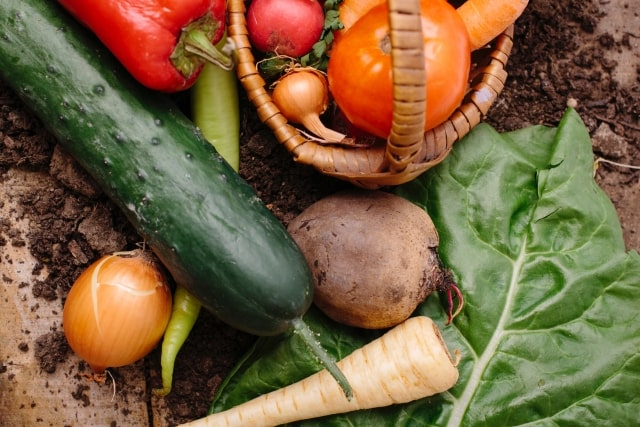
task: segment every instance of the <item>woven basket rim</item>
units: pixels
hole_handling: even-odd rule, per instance
[[[271,129],[277,140],[292,154],[294,161],[311,166],[323,174],[348,181],[357,186],[367,188],[398,185],[410,181],[446,158],[454,144],[480,123],[503,89],[507,76],[506,68],[513,45],[514,24],[510,26],[486,47],[473,52],[478,64],[471,70],[469,78],[469,89],[461,104],[445,122],[432,129],[409,138],[413,143],[400,143],[401,156],[393,148],[392,134],[385,145],[376,144],[369,147],[354,147],[326,144],[308,138],[296,127],[286,119],[272,101],[264,80],[257,68],[246,24],[246,6],[244,0],[229,0],[227,4],[228,34],[236,45],[238,56],[236,71],[240,82],[261,121]],[[388,0],[391,13],[399,7],[413,14],[419,16],[419,0]]]

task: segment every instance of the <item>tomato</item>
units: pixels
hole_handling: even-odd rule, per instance
[[[355,126],[380,138],[385,138],[390,134],[392,115],[392,76],[389,40],[388,5],[384,3],[373,8],[352,25],[333,45],[327,71],[331,94],[347,119]],[[454,8],[444,0],[422,0],[421,5],[427,92],[426,131],[444,122],[460,104],[467,89],[471,58],[469,37],[465,25]]]

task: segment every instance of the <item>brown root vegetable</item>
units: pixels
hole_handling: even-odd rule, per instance
[[[438,235],[430,216],[422,209],[403,198],[382,191],[348,190],[324,198],[309,207],[289,224],[288,230],[301,249],[313,273],[315,286],[314,303],[328,316],[338,322],[353,326],[372,329],[392,327],[407,319],[421,302],[432,292],[438,290],[459,293],[452,282],[448,271],[442,267],[437,253]]]

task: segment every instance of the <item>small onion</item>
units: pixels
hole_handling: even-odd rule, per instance
[[[284,116],[290,121],[304,126],[308,130],[325,141],[331,143],[337,143],[345,140],[345,135],[326,127],[320,120],[320,115],[324,113],[328,106],[329,100],[329,92],[327,78],[322,72],[310,67],[300,67],[291,69],[277,81],[272,93],[272,100]]]
[[[86,269],[75,282],[69,293],[63,309],[63,329],[68,342],[73,351],[90,365],[97,376],[104,376],[106,368],[128,365],[140,359],[149,353],[161,339],[170,317],[172,305],[171,292],[164,275],[150,253],[138,249],[127,252],[119,252],[102,257]]]

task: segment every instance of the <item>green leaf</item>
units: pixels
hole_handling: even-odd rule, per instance
[[[536,126],[501,135],[484,123],[459,142],[441,165],[414,181],[397,189],[397,193],[428,210],[440,234],[440,257],[452,271],[465,297],[465,308],[452,325],[444,326],[444,312],[438,298],[429,298],[417,311],[436,320],[450,349],[461,351],[459,384],[447,392],[409,404],[300,422],[300,426],[560,426],[636,426],[640,409],[640,256],[625,250],[621,228],[613,205],[593,179],[593,155],[588,133],[577,113],[569,108],[557,128]],[[219,393],[213,409],[217,411],[311,374],[320,367],[310,360],[303,344],[287,337],[241,366]],[[341,357],[376,336],[374,332],[341,327],[312,310],[306,322],[321,331],[321,343]],[[221,405],[226,396],[237,397]]]
[[[334,31],[342,29],[343,26],[339,18],[339,7],[342,0],[328,0],[323,3],[324,19],[323,30],[318,40],[313,46],[311,52],[299,58],[302,65],[312,67],[325,72],[327,71],[328,61],[328,53],[333,42],[334,38]]]

